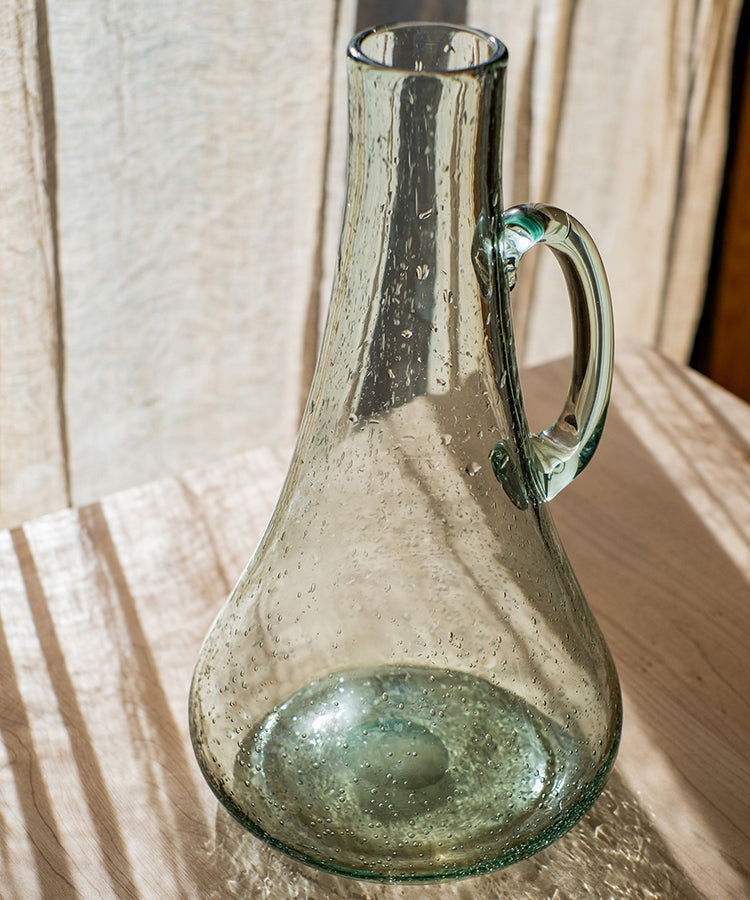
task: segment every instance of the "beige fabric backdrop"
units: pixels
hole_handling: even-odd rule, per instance
[[[356,0],[220,0],[123,0],[119,3],[12,0],[0,21],[0,405],[0,524],[9,524],[72,503],[84,503],[114,490],[263,444],[291,445],[305,394],[332,278],[342,203],[346,131],[343,51],[356,19]],[[740,0],[674,0],[648,4],[586,0],[470,0],[466,21],[495,32],[510,46],[511,65],[506,144],[506,201],[545,200],[563,206],[583,221],[599,242],[612,282],[619,336],[639,336],[677,360],[686,360],[702,303],[726,142],[729,78]],[[526,265],[514,302],[522,358],[532,363],[566,352],[569,331],[567,304],[554,266],[542,261]]]

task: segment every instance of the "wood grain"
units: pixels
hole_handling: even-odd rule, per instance
[[[655,822],[675,858],[694,884],[703,886],[707,896],[742,897],[750,890],[747,824],[750,820],[750,796],[740,785],[750,782],[746,745],[750,731],[750,708],[745,689],[750,672],[746,649],[750,592],[750,420],[748,408],[688,371],[633,345],[620,349],[613,408],[593,472],[560,497],[553,510],[568,553],[613,650],[621,674],[627,722],[617,768]],[[551,396],[549,378],[535,383],[534,397]]]
[[[614,775],[601,799],[577,827],[541,854],[501,872],[464,882],[420,888],[372,885],[331,877],[292,862],[243,831],[215,802],[193,762],[187,730],[186,702],[191,669],[209,624],[260,535],[282,483],[285,452],[259,450],[121,493],[79,510],[64,510],[0,534],[0,875],[3,899],[160,897],[385,900],[414,897],[537,900],[613,897],[736,900],[750,892],[750,774],[746,751],[750,736],[747,645],[750,638],[750,514],[746,505],[750,471],[750,408],[699,377],[634,345],[620,352],[614,402],[600,450],[585,474],[554,502],[554,514],[571,560],[613,651],[623,686],[626,725]],[[558,412],[568,375],[564,362],[526,372],[523,384],[532,419],[544,424]],[[738,504],[726,505],[727,490]]]

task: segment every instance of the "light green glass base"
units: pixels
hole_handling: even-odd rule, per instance
[[[232,781],[216,792],[242,824],[287,853],[317,867],[356,878],[384,881],[423,881],[462,877],[501,867],[536,852],[571,827],[589,808],[602,788],[617,746],[600,759],[590,746],[515,695],[469,673],[435,668],[392,665],[335,672],[300,689],[240,741]]]

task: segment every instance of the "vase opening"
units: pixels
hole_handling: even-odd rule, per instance
[[[376,27],[364,32],[353,40],[349,52],[352,57],[363,63],[380,67],[429,73],[441,73],[462,71],[480,68],[494,63],[506,64],[507,50],[501,42],[492,36],[476,30],[448,24],[422,23],[407,23]]]

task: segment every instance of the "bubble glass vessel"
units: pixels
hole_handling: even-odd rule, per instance
[[[594,453],[605,419],[612,374],[613,337],[611,303],[599,254],[584,228],[565,212],[540,204],[503,209],[501,183],[502,121],[507,52],[499,40],[470,28],[421,22],[370,29],[348,47],[349,137],[346,204],[336,277],[321,353],[296,448],[278,504],[258,548],[210,630],[195,668],[190,701],[191,736],[199,765],[216,796],[250,831],[300,860],[346,876],[386,881],[426,881],[478,874],[522,859],[564,833],[586,812],[603,787],[619,742],[621,707],[616,671],[551,521],[547,502],[578,474]],[[509,299],[519,258],[538,243],[547,245],[559,260],[570,296],[575,342],[570,383],[558,421],[537,435],[528,429],[518,378]]]

